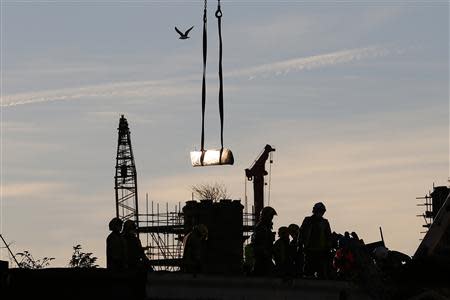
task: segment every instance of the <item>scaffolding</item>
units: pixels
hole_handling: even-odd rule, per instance
[[[420,214],[419,214],[415,216],[419,217],[423,218],[425,224],[422,225],[422,227],[427,228],[425,229],[427,230],[419,232],[422,234],[426,234],[433,221],[432,210],[432,199],[430,195],[431,192],[422,197],[416,197],[417,200],[422,200],[424,201],[416,205],[419,206],[424,207],[424,211]]]
[[[146,213],[139,215],[139,223],[138,230],[140,237],[143,242],[145,252],[155,270],[160,271],[179,271],[181,266],[183,253],[183,239],[190,229],[186,225],[181,202],[173,206],[168,203],[162,204],[149,200],[147,194],[146,199]],[[247,206],[245,204],[243,214],[243,232],[244,246],[250,242],[250,237],[253,231],[255,219],[252,206],[252,212],[248,212]]]
[[[427,230],[421,232],[421,234],[426,234],[433,223],[436,216],[450,192],[450,188],[446,186],[437,186],[437,187],[433,185],[433,191],[429,191],[425,196],[421,197],[416,197],[417,200],[422,200],[422,202],[416,205],[423,207],[424,211],[416,216],[423,218],[425,224],[421,225]]]
[[[138,230],[140,236],[145,238],[146,243],[144,249],[153,266],[156,270],[175,271],[179,270],[182,256],[184,232],[184,221],[180,203],[174,206],[172,211],[169,208],[169,204],[161,205],[152,201],[149,204],[148,195],[146,198],[146,214],[140,214]]]

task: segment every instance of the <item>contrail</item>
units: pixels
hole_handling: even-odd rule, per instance
[[[382,57],[389,55],[390,51],[384,48],[374,46],[372,47],[360,48],[335,52],[331,53],[306,57],[291,59],[238,70],[225,74],[230,77],[248,77],[250,80],[258,77],[267,77],[275,75],[282,75],[290,72],[308,70],[356,61],[369,58]]]
[[[164,80],[144,81],[122,82],[73,88],[44,91],[38,92],[22,93],[3,97],[3,102],[1,107],[9,107],[28,104],[41,103],[88,98],[124,97],[158,97],[184,95],[188,92],[196,92],[195,88],[192,84],[183,86],[181,83],[197,79],[197,76],[189,75],[189,76]],[[339,51],[330,53],[292,59],[246,68],[239,69],[223,74],[227,77],[246,77],[251,80],[259,77],[264,78],[271,76],[285,75],[291,72],[297,72],[352,62],[370,58],[383,57],[389,55],[391,51],[387,49],[376,46]]]
[[[29,104],[57,101],[71,100],[85,98],[127,97],[151,96],[152,97],[174,96],[184,93],[179,89],[174,89],[174,82],[162,80],[160,81],[146,81],[122,82],[107,84],[87,86],[78,88],[70,88],[37,92],[23,93],[4,97],[2,107],[8,107]]]

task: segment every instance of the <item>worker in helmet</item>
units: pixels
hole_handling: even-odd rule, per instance
[[[389,250],[389,249],[383,246],[379,246],[373,250],[372,256],[374,257],[376,265],[383,274],[384,278],[390,278],[394,275],[398,274],[408,262],[412,259],[407,255],[398,251]]]
[[[279,236],[278,240],[274,243],[273,248],[273,259],[275,263],[275,272],[278,276],[285,277],[291,275],[293,262],[292,256],[290,254],[290,248],[289,243],[290,243],[288,227],[283,226],[278,229],[278,236]]]
[[[252,236],[252,242],[254,253],[255,258],[254,271],[254,275],[259,276],[269,276],[273,275],[274,271],[274,265],[272,261],[272,255],[274,238],[274,234],[272,231],[273,224],[272,221],[274,216],[277,215],[276,210],[269,206],[267,206],[262,209],[259,221],[255,227],[254,232]]]
[[[330,225],[327,219],[323,218],[323,216],[326,211],[325,205],[321,202],[317,202],[313,207],[311,216],[305,218],[300,229],[300,239],[303,245],[305,256],[304,275],[308,277],[328,278],[328,275],[331,264],[330,249],[331,251],[331,230]]]
[[[182,271],[188,273],[200,273],[203,271],[203,267],[205,258],[204,253],[204,244],[208,237],[208,228],[203,224],[198,224],[200,225],[193,226],[192,230],[184,237],[183,244],[184,247],[183,252],[183,256]]]
[[[123,238],[120,234],[121,229],[123,224],[122,220],[116,217],[112,219],[109,223],[109,230],[112,232],[107,236],[106,247],[107,269],[114,271],[122,271],[127,267],[126,260],[126,247],[125,242]]]
[[[127,262],[129,270],[139,271],[143,271],[152,270],[149,259],[145,254],[141,242],[138,237],[136,223],[132,220],[128,220],[124,222],[122,233],[123,238],[124,238],[127,250]]]
[[[289,245],[290,253],[293,263],[291,273],[294,277],[299,277],[303,274],[304,256],[303,250],[303,246],[299,239],[300,227],[296,224],[290,224],[288,227],[288,231],[291,238],[290,244]]]

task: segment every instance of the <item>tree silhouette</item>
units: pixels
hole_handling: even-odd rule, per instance
[[[50,257],[45,257],[41,259],[35,259],[30,252],[26,250],[22,252],[16,253],[16,257],[18,257],[20,261],[19,262],[19,267],[25,269],[41,269],[46,267],[50,265],[50,261],[54,260],[54,258]]]
[[[220,200],[225,199],[231,198],[230,197],[224,184],[215,183],[213,184],[200,184],[192,186],[192,191],[195,196],[201,200],[212,200],[216,202]]]
[[[79,244],[73,247],[74,252],[73,253],[71,259],[69,263],[69,266],[73,268],[96,268],[99,266],[94,263],[96,262],[98,258],[93,256],[92,257],[93,253],[85,253],[81,251],[83,247]]]

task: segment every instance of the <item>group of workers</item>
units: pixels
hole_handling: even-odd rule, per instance
[[[109,222],[109,228],[111,232],[107,238],[106,245],[107,269],[114,271],[144,271],[151,270],[152,268],[149,260],[145,254],[141,243],[138,237],[137,230],[135,222],[131,220],[127,220],[124,222],[120,219],[116,217]]]
[[[273,223],[273,217],[277,215],[276,211],[271,207],[264,207],[261,212],[260,219],[256,226],[250,242],[245,248],[245,257],[244,268],[247,274],[259,276],[302,277],[309,278],[332,279],[339,278],[343,279],[368,280],[375,277],[384,277],[392,275],[410,260],[409,256],[400,252],[388,250],[384,245],[380,245],[371,251],[355,232],[340,234],[332,232],[328,220],[323,217],[326,211],[326,207],[322,202],[318,202],[313,207],[311,216],[305,217],[301,225],[291,224],[287,227],[283,226],[278,229],[278,238],[275,242],[275,237],[272,231]]]
[[[300,227],[294,223],[286,227],[281,227],[278,231],[279,239],[274,243],[275,237],[272,231],[273,225],[273,217],[278,214],[272,207],[267,206],[262,209],[259,220],[254,229],[251,241],[244,249],[244,270],[248,275],[263,276],[299,276],[303,275],[324,278],[328,278],[328,258],[331,247],[331,239],[332,235],[329,223],[323,216],[326,210],[324,203],[318,203],[314,206],[312,216],[306,217]],[[181,270],[187,273],[201,273],[204,258],[202,249],[208,236],[208,229],[203,223],[192,227],[192,231],[184,237],[183,244],[184,248]]]
[[[256,226],[250,242],[245,249],[245,268],[248,273],[257,276],[269,276],[273,275],[284,276],[316,276],[322,278],[328,278],[328,257],[332,245],[331,241],[332,235],[329,223],[323,216],[326,210],[325,205],[320,202],[314,205],[312,215],[305,218],[300,226],[292,224],[278,228],[278,239],[274,242],[275,238],[272,231],[273,223],[273,217],[277,215],[276,211],[272,207],[267,206],[262,209],[259,221]]]
[[[355,232],[340,234],[332,232],[328,220],[323,217],[326,211],[326,207],[322,202],[318,202],[313,207],[311,216],[305,217],[301,225],[292,224],[278,228],[278,238],[275,242],[275,235],[273,231],[273,219],[277,214],[274,208],[267,206],[263,208],[249,243],[244,247],[244,272],[251,276],[277,276],[287,278],[300,277],[326,279],[357,279],[369,280],[383,274],[390,274],[410,260],[409,256],[399,252],[389,250],[382,245],[370,252],[364,243]],[[143,271],[153,270],[149,260],[145,254],[137,233],[136,225],[131,219],[124,222],[118,218],[113,218],[109,224],[110,233],[107,239],[107,268],[116,271],[130,270]],[[192,226],[192,230],[183,238],[183,256],[180,270],[187,273],[202,273],[205,262],[205,246],[208,235],[208,228],[203,224]]]

